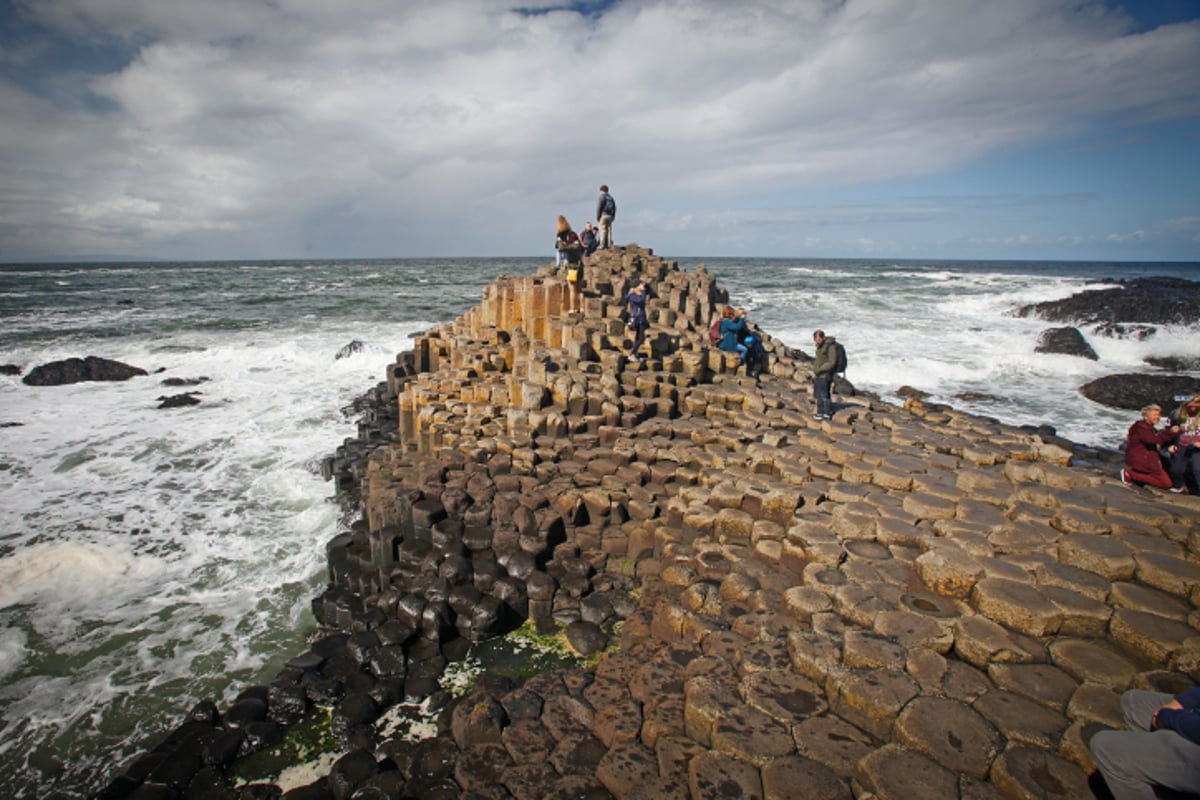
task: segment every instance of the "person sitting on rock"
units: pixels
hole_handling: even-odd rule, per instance
[[[719,348],[725,351],[738,353],[744,364],[747,347],[738,340],[746,324],[746,313],[744,308],[740,308],[735,312],[732,307],[726,306],[722,313],[723,318],[720,327],[721,337]]]
[[[1174,696],[1165,693],[1137,690],[1126,691],[1121,698],[1121,707],[1129,731],[1104,730],[1094,735],[1089,742],[1089,748],[1100,772],[1115,800],[1153,800],[1158,796],[1154,787],[1163,787],[1179,792],[1200,793],[1200,687],[1194,687]]]
[[[1159,432],[1155,427],[1161,419],[1161,406],[1152,403],[1141,410],[1141,418],[1132,425],[1127,434],[1125,460],[1125,467],[1121,472],[1122,481],[1128,484],[1153,486],[1164,489],[1172,489],[1172,479],[1163,468],[1162,453],[1172,451],[1170,444],[1179,432],[1177,425]]]
[[[592,255],[598,247],[599,243],[596,230],[590,221],[585,224],[584,230],[580,233],[580,241],[585,255]]]
[[[1191,495],[1200,495],[1200,392],[1193,395],[1174,412],[1171,419],[1172,425],[1179,428],[1178,438],[1174,442],[1175,451],[1171,453],[1168,469],[1172,482],[1172,491],[1179,491],[1186,487]]]

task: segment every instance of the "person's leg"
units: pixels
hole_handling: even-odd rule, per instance
[[[1173,487],[1177,488],[1184,485],[1185,474],[1189,465],[1189,459],[1187,449],[1181,447],[1167,459],[1167,471],[1171,479]]]
[[[1190,446],[1187,450],[1183,480],[1187,487],[1189,492],[1194,495],[1200,494],[1200,447]]]
[[[832,408],[832,400],[830,394],[830,380],[829,376],[823,375],[814,376],[814,392],[817,408],[817,414],[827,416],[831,416]]]
[[[1156,796],[1153,786],[1161,786],[1184,792],[1200,791],[1200,746],[1192,743],[1173,731],[1164,730],[1150,733],[1138,731],[1101,731],[1091,738],[1089,748],[1100,772],[1116,800],[1153,800]]]
[[[1126,480],[1135,484],[1142,485],[1148,485],[1163,489],[1171,489],[1171,477],[1161,468],[1156,472],[1150,472],[1134,470],[1126,467],[1125,472]]]
[[[612,247],[612,233],[611,229],[613,218],[611,215],[602,215],[599,222],[600,226],[600,239],[599,248],[604,249]]]
[[[1141,690],[1126,690],[1119,699],[1126,724],[1133,731],[1149,731],[1151,722],[1155,713],[1173,699],[1173,695],[1166,693]]]
[[[635,338],[631,352],[632,354],[637,355],[645,340],[646,328],[645,324],[640,324],[635,327]]]
[[[746,363],[746,359],[747,349],[746,345],[737,342],[736,346],[740,359],[743,364]]]

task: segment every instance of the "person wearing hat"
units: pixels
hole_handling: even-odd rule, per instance
[[[1175,450],[1170,456],[1168,471],[1171,478],[1173,491],[1180,491],[1186,486],[1189,493],[1195,495],[1200,494],[1200,392],[1193,395],[1172,414],[1172,424],[1179,429],[1178,437],[1174,443]]]
[[[1155,403],[1141,409],[1141,418],[1132,425],[1127,434],[1125,460],[1125,467],[1121,472],[1122,481],[1128,484],[1153,486],[1164,489],[1172,489],[1171,478],[1163,467],[1162,458],[1163,451],[1171,452],[1171,443],[1179,432],[1179,427],[1171,427],[1161,431],[1155,429],[1161,418],[1161,407]]]

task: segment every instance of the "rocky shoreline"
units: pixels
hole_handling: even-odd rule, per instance
[[[159,747],[128,765],[98,797],[177,798],[890,798],[1087,797],[1092,766],[1085,742],[1099,729],[1120,726],[1119,692],[1132,686],[1173,691],[1200,679],[1200,499],[1126,488],[1106,455],[1042,433],[910,399],[901,409],[869,395],[841,396],[833,420],[812,419],[808,357],[764,336],[770,366],[758,379],[744,376],[736,357],[709,347],[706,326],[726,294],[702,267],[693,273],[632,244],[595,254],[587,263],[586,314],[564,315],[565,282],[548,267],[529,277],[499,277],[472,311],[420,335],[361,404],[359,433],[324,464],[353,520],[327,547],[331,585],[312,604],[322,635],[266,686],[248,688],[225,711],[204,702]],[[561,632],[593,665],[516,679],[484,674],[463,698],[442,692],[437,679],[472,643],[507,632],[528,618],[541,633]],[[233,785],[238,758],[272,746],[317,708],[331,709],[330,726],[346,756],[305,786]],[[631,363],[620,297],[639,274],[651,282],[649,357]],[[386,708],[423,700],[438,713],[435,735],[419,740],[385,734],[378,723]]]

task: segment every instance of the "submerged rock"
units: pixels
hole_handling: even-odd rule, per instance
[[[11,364],[0,365],[0,375],[18,376],[22,373],[22,369],[19,365]]]
[[[88,355],[85,359],[72,358],[40,365],[31,370],[23,379],[24,384],[35,386],[62,385],[90,381],[124,381],[136,376],[144,376],[148,374],[146,370],[113,360]]]
[[[200,404],[201,400],[195,396],[199,392],[191,392],[182,394],[167,396],[160,396],[156,399],[161,403],[156,407],[160,409],[192,406]]]
[[[367,347],[365,343],[360,340],[354,340],[341,348],[336,354],[335,360],[340,360],[366,351]]]
[[[1099,360],[1098,356],[1077,328],[1071,327],[1050,328],[1043,331],[1035,348],[1035,352],[1080,356],[1092,360]]]
[[[1090,400],[1114,408],[1137,410],[1151,403],[1159,403],[1167,413],[1179,405],[1174,396],[1194,393],[1200,389],[1200,379],[1181,375],[1118,374],[1101,377],[1080,387],[1080,392]]]

